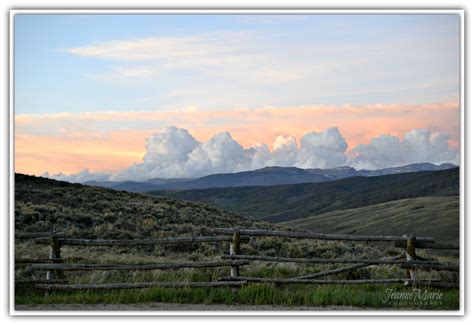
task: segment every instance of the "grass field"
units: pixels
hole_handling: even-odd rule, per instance
[[[21,175],[16,175],[15,224],[17,231],[65,231],[68,237],[91,238],[148,238],[202,235],[211,227],[237,227],[241,228],[295,230],[285,225],[277,225],[255,220],[204,204],[103,189]],[[392,301],[385,304],[382,299],[389,289],[400,291],[413,290],[399,285],[289,285],[251,284],[238,289],[225,288],[120,290],[108,292],[85,291],[72,293],[53,292],[47,295],[27,284],[18,284],[15,288],[15,301],[16,305],[33,304],[92,304],[99,303],[122,304],[145,302],[162,302],[177,303],[274,305],[297,306],[351,306],[368,308],[437,309],[456,310],[459,304],[459,290],[426,289],[430,292],[443,292],[442,298],[438,300],[422,301]],[[128,264],[192,261],[216,261],[229,252],[229,243],[194,243],[162,246],[116,247],[90,247],[64,246],[61,250],[61,257],[69,263]],[[375,259],[399,255],[404,250],[391,245],[360,242],[342,242],[302,239],[286,239],[274,237],[253,237],[247,242],[242,242],[241,254],[307,258]],[[69,284],[131,283],[146,282],[190,282],[215,281],[230,275],[229,267],[203,269],[188,269],[168,271],[86,271],[64,272]],[[241,268],[241,276],[273,278],[287,278],[336,268],[343,265],[287,263],[257,261]],[[404,271],[396,266],[385,265],[361,268],[342,274],[331,275],[327,279],[380,279],[404,277]],[[15,257],[32,258],[47,258],[49,249],[48,245],[40,245],[31,240],[16,239],[15,244]],[[446,282],[457,282],[457,273],[429,271],[418,271],[418,279],[438,278]],[[32,279],[24,264],[19,264],[15,273],[15,279]],[[456,257],[440,257],[441,261],[455,262]],[[46,274],[42,271],[34,274],[37,279],[44,279]],[[453,207],[456,202],[446,197],[446,204]],[[418,255],[427,257],[424,250],[419,250]],[[422,208],[413,209],[418,214]],[[441,205],[435,209],[441,211]]]
[[[399,200],[359,208],[339,210],[299,219],[283,223],[284,225],[305,230],[324,233],[350,234],[357,235],[400,235],[411,233],[417,236],[432,236],[438,241],[459,242],[459,196],[448,196],[446,197],[424,197]]]
[[[25,295],[19,295],[16,300],[16,304],[130,304],[148,302],[186,303],[199,304],[227,304],[299,306],[312,306],[316,307],[329,306],[337,306],[360,307],[374,309],[394,308],[399,309],[442,310],[459,310],[459,291],[454,289],[419,288],[421,294],[432,293],[437,294],[441,293],[441,299],[414,299],[410,300],[398,299],[391,299],[387,301],[388,292],[413,292],[413,288],[407,288],[402,285],[381,286],[377,285],[292,285],[281,287],[269,284],[252,284],[237,289],[223,288],[165,289],[121,290],[110,292],[92,292],[54,293],[44,296],[41,292]]]
[[[262,305],[303,306],[348,306],[365,308],[430,309],[457,310],[459,303],[459,291],[454,289],[420,288],[422,292],[442,293],[442,299],[408,301],[395,299],[384,301],[388,290],[399,292],[411,292],[413,288],[400,285],[292,285],[250,284],[238,289],[222,288],[165,289],[161,288],[129,290],[99,291],[85,291],[69,293],[55,292],[46,295],[41,291],[32,289],[31,285],[21,284],[16,287],[16,304],[128,304],[154,302],[204,304],[239,304]],[[243,254],[255,254],[254,248],[262,249],[267,255],[340,257],[345,258],[355,257],[368,258],[398,255],[402,250],[389,245],[357,243],[342,243],[306,240],[295,240],[283,241],[276,238],[262,238],[242,246]],[[160,249],[154,248],[147,251],[121,248],[112,249],[105,247],[63,247],[62,255],[69,261],[79,263],[143,263],[194,260],[220,260],[215,251],[227,251],[226,245],[218,245],[211,251],[209,247],[202,249],[191,248],[165,253]],[[133,272],[119,271],[65,272],[70,284],[86,283],[161,282],[178,282],[187,281],[198,282],[215,281],[229,275],[229,266],[209,269],[188,269],[172,271],[139,271]],[[241,268],[241,275],[266,278],[289,278],[303,274],[314,273],[343,265],[324,265],[269,262],[260,261]],[[385,265],[383,266],[372,266],[328,277],[333,279],[402,278],[405,272],[396,266]],[[16,247],[18,256],[31,255],[46,256],[48,246],[39,246],[30,241],[24,241]],[[452,282],[457,280],[457,275],[449,272],[419,271],[417,275],[419,279],[440,278],[444,281]],[[20,266],[17,270],[17,278],[25,278],[24,269]],[[44,278],[44,272],[40,272],[35,275],[40,278]],[[418,250],[421,256],[427,256],[423,250]],[[452,257],[444,257],[445,261],[452,261]]]

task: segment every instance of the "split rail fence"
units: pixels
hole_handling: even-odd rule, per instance
[[[459,245],[436,243],[432,237],[415,237],[411,235],[397,236],[360,236],[265,230],[257,230],[218,228],[209,230],[214,236],[158,238],[135,240],[119,240],[67,238],[64,233],[16,233],[15,239],[33,239],[37,244],[50,245],[49,257],[36,259],[30,258],[15,258],[15,264],[25,264],[33,279],[16,279],[16,283],[30,283],[37,289],[53,291],[133,289],[161,287],[165,288],[196,287],[238,287],[254,282],[258,283],[289,284],[394,284],[398,283],[417,286],[432,286],[450,288],[459,288],[459,283],[442,281],[438,278],[432,279],[417,279],[416,269],[459,272],[459,265],[442,263],[435,259],[422,258],[416,254],[416,248],[443,250],[459,250]],[[61,247],[65,245],[78,246],[122,246],[127,247],[147,245],[164,245],[184,243],[205,243],[230,242],[230,251],[217,261],[195,261],[142,264],[87,264],[69,263],[61,255]],[[397,247],[404,248],[404,252],[398,256],[380,259],[351,259],[299,258],[251,255],[241,255],[240,242],[256,236],[261,236],[336,241],[391,242]],[[128,283],[70,284],[64,277],[64,271],[120,270],[125,271],[156,270],[169,270],[191,268],[215,268],[218,267],[230,267],[229,276],[211,282],[162,282]],[[241,268],[255,261],[314,264],[349,264],[348,266],[335,268],[311,274],[307,274],[285,279],[250,277],[240,275]],[[405,270],[405,278],[348,280],[326,279],[327,276],[367,267],[373,265],[395,265]],[[37,272],[46,272],[46,277],[38,281]]]

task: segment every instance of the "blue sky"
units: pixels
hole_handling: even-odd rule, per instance
[[[15,109],[15,171],[41,176],[42,172],[79,174],[82,179],[108,176],[112,179],[139,179],[158,177],[195,177],[217,172],[230,172],[276,165],[310,168],[330,168],[345,165],[368,169],[388,167],[418,162],[459,162],[459,72],[460,28],[458,15],[63,15],[36,15],[18,14],[14,17]]]
[[[325,15],[251,15],[20,15],[15,15],[15,109],[17,114],[41,113],[180,109],[184,107],[195,107],[206,110],[242,107],[254,108],[263,106],[282,107],[297,105],[362,105],[380,103],[417,103],[454,101],[458,99],[459,16],[453,15]],[[132,47],[144,40],[150,41],[149,47],[137,47],[135,51],[157,51],[131,59],[132,49],[117,56],[81,51],[90,46],[100,47],[105,51],[114,51],[114,42],[127,42]],[[192,53],[185,57],[169,58],[168,53],[191,46],[198,49],[195,58]],[[159,46],[164,40],[173,42],[167,49]]]

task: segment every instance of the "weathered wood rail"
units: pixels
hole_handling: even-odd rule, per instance
[[[374,241],[397,242],[406,242],[408,238],[401,236],[365,236],[343,235],[326,234],[307,232],[273,231],[275,230],[244,230],[228,228],[217,228],[213,232],[220,234],[229,234],[240,233],[240,235],[255,236],[268,236],[292,238],[309,239],[340,241]],[[417,242],[435,242],[434,238],[430,237],[416,237]]]
[[[316,273],[303,275],[301,276],[293,277],[292,279],[298,280],[303,279],[314,279],[344,272],[366,267],[373,265],[374,264],[366,263],[358,263],[360,264],[356,264],[339,268],[323,271]],[[405,253],[401,254],[401,255],[393,257],[382,259],[385,260],[398,260],[404,258],[405,258]]]
[[[163,288],[204,288],[227,287],[238,287],[248,283],[248,281],[239,281],[234,280],[230,281],[200,282],[158,282],[136,283],[125,283],[103,284],[68,284],[64,285],[52,284],[39,284],[35,286],[36,288],[46,290],[66,291],[87,290],[104,290],[127,289]]]
[[[15,239],[34,239],[40,237],[48,237],[53,235],[57,237],[64,237],[66,233],[62,232],[21,232],[15,231]]]
[[[225,256],[227,255],[221,257],[225,259],[230,259],[243,261],[247,260],[260,261],[287,262],[292,263],[302,263],[309,264],[313,263],[320,264],[347,264],[358,263],[366,265],[387,265],[394,264],[398,265],[402,268],[421,268],[451,271],[456,272],[459,270],[459,266],[453,265],[448,265],[437,262],[423,261],[401,261],[397,260],[357,259],[337,259],[315,258],[290,258],[266,256],[236,255]]]
[[[43,258],[45,259],[39,258],[15,258],[15,264],[35,264],[54,263],[64,263],[64,260],[60,258]]]
[[[33,264],[28,267],[29,271],[61,270],[64,271],[82,271],[105,270],[120,270],[127,271],[150,270],[164,270],[171,269],[194,268],[207,268],[227,266],[241,266],[250,264],[250,261],[240,260],[233,260],[231,261],[189,262],[169,263],[147,264]]]
[[[152,245],[175,244],[188,243],[221,242],[228,242],[232,241],[232,236],[203,236],[201,237],[173,237],[153,239],[131,240],[118,240],[96,239],[61,238],[58,238],[59,243],[62,245],[85,246],[133,246]],[[35,242],[39,244],[49,244],[51,240],[49,237],[41,237],[39,238],[35,238]]]
[[[294,279],[280,279],[268,278],[246,277],[227,277],[222,280],[231,280],[251,282],[259,283],[288,284],[347,284],[354,285],[361,284],[359,285],[368,284],[393,284],[404,283],[408,282],[414,285],[419,285],[440,287],[449,288],[458,288],[460,284],[454,283],[442,283],[440,279],[419,280],[403,279],[402,278],[396,279],[373,279],[351,280],[316,280],[304,279],[300,280]]]
[[[458,244],[446,243],[442,243],[424,242],[422,241],[420,242],[417,237],[416,242],[416,248],[432,249],[439,250],[459,250],[459,246]],[[396,242],[394,246],[402,248],[406,247],[406,244],[402,242]]]
[[[458,283],[446,283],[438,279],[416,279],[416,269],[425,269],[452,272],[459,272],[459,265],[442,263],[436,260],[422,258],[416,255],[416,248],[459,250],[459,245],[436,243],[432,237],[415,237],[410,235],[398,236],[363,236],[343,235],[251,229],[216,228],[208,231],[215,235],[203,236],[171,237],[131,240],[67,238],[64,233],[17,233],[15,239],[33,239],[38,244],[46,244],[51,246],[48,258],[15,258],[15,264],[27,264],[27,271],[32,274],[47,271],[46,280],[16,280],[16,283],[33,283],[35,288],[45,290],[103,290],[148,288],[161,287],[166,288],[197,287],[238,287],[248,283],[299,284],[394,284],[399,283],[450,288],[460,287]],[[159,245],[203,243],[214,243],[230,242],[229,254],[221,256],[220,260],[194,262],[190,261],[141,264],[89,264],[67,263],[67,259],[61,257],[61,245],[82,246],[121,246],[130,247],[148,245]],[[286,238],[337,241],[393,242],[395,247],[404,248],[405,252],[398,256],[379,259],[303,258],[273,256],[241,255],[241,242],[255,236],[269,236]],[[65,284],[64,271],[110,271],[114,270],[125,271],[168,270],[191,268],[215,268],[217,267],[230,267],[230,276],[222,278],[218,281],[204,282],[168,282],[134,283],[82,284]],[[240,275],[240,268],[256,261],[313,264],[354,264],[351,265],[286,279],[259,278]],[[406,270],[406,278],[384,279],[343,280],[327,279],[325,277],[372,265],[394,265]]]

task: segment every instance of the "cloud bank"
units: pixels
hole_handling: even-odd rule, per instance
[[[447,162],[457,164],[459,163],[459,152],[450,148],[448,143],[450,139],[448,135],[438,132],[433,132],[427,129],[415,129],[406,133],[402,140],[394,136],[386,135],[382,135],[371,140],[369,144],[358,144],[351,152],[352,157],[349,161],[353,167],[361,169],[377,169],[392,166],[398,166],[412,163],[427,162],[431,162],[437,164]]]
[[[341,106],[333,105],[270,107],[230,109],[226,108],[218,111],[204,110],[195,106],[173,111],[156,110],[152,111],[136,111],[76,112],[45,114],[20,114],[15,116],[15,170],[22,173],[39,175],[46,170],[53,174],[61,172],[66,174],[75,173],[87,166],[88,170],[112,173],[124,169],[137,162],[141,162],[145,153],[145,140],[154,132],[170,125],[177,125],[189,131],[199,142],[204,142],[223,130],[228,131],[239,144],[246,148],[254,146],[259,142],[275,149],[274,141],[280,135],[290,135],[299,140],[311,130],[324,130],[336,124],[351,150],[358,144],[366,144],[379,135],[386,134],[403,138],[406,133],[414,129],[427,129],[439,131],[450,135],[449,145],[454,148],[459,148],[459,103],[452,102],[419,105],[389,104],[380,104],[361,106],[345,105]],[[265,151],[264,146],[260,150],[260,158],[253,162],[258,165]]]
[[[101,181],[123,181],[128,180],[141,181],[153,178],[196,178],[211,174],[237,172],[262,168],[268,166],[293,166],[301,168],[332,168],[348,165],[360,169],[376,169],[423,162],[459,164],[459,152],[449,146],[450,135],[426,129],[415,129],[406,133],[402,139],[391,135],[381,135],[371,139],[369,143],[357,145],[349,151],[347,143],[337,127],[332,127],[320,132],[313,131],[306,134],[298,141],[295,137],[282,135],[276,137],[271,150],[267,144],[259,144],[246,148],[233,139],[229,132],[218,133],[205,142],[198,141],[185,129],[171,126],[153,134],[146,140],[146,152],[141,163],[136,163],[116,173],[91,173],[87,169],[75,174],[68,175],[60,174],[44,176],[72,182]]]
[[[55,179],[61,181],[65,181],[73,183],[83,183],[89,181],[107,181],[111,175],[107,173],[91,173],[88,169],[84,169],[78,173],[74,174],[67,175],[62,173],[51,175],[47,172],[44,173],[40,176]]]

